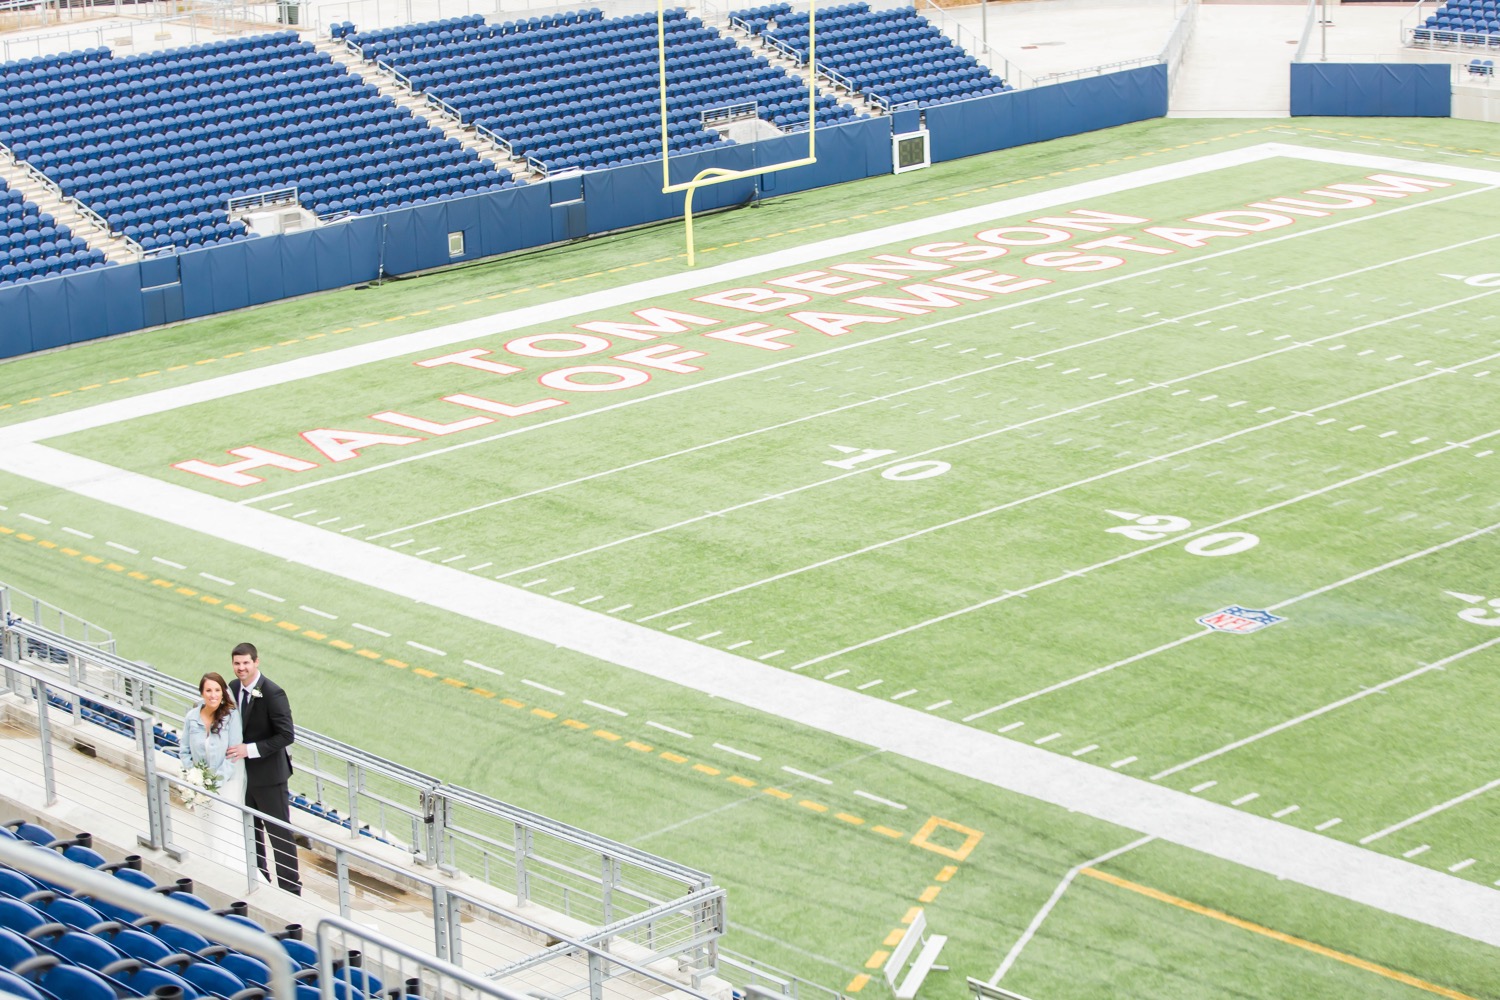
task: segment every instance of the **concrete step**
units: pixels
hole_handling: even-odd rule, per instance
[[[805,81],[812,78],[813,72],[810,66],[798,65],[795,60],[785,55],[779,50],[764,44],[760,37],[751,35],[738,28],[725,26],[720,28],[721,33],[735,41],[739,46],[765,58],[770,62]],[[876,116],[884,114],[882,110],[856,93],[847,91],[825,79],[816,80],[820,94],[829,94],[842,104],[862,114]]]
[[[134,262],[136,256],[129,243],[121,236],[114,235],[87,215],[79,211],[75,201],[63,198],[59,190],[48,181],[43,181],[33,172],[7,155],[0,155],[0,174],[11,188],[21,191],[26,199],[36,204],[40,210],[52,216],[56,222],[66,226],[74,236],[84,239],[90,247],[103,253],[106,259],[118,263]]]
[[[418,93],[414,93],[389,72],[362,58],[340,41],[322,39],[314,43],[317,49],[343,65],[352,73],[372,85],[398,105],[408,109],[450,138],[457,140],[476,155],[500,168],[508,169],[517,180],[530,180],[531,168],[524,160],[511,157],[499,146],[484,138],[474,129],[466,126]]]

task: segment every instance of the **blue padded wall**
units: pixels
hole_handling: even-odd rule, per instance
[[[38,280],[0,290],[0,357],[370,281],[382,273],[398,275],[681,216],[684,194],[662,195],[660,161],[631,165],[354,218],[312,231],[225,244],[121,266]],[[1166,66],[1151,66],[1047,87],[934,106],[926,110],[934,162],[1165,115],[1167,96]],[[815,164],[703,188],[695,195],[695,210],[703,211],[891,172],[891,120],[872,118],[818,129]],[[744,170],[803,157],[807,136],[791,135],[750,144],[724,145],[672,158],[672,180],[685,181],[707,166]],[[449,258],[448,233],[464,232],[465,254]]]
[[[935,162],[1066,136],[1166,115],[1169,85],[1165,63],[1027,90],[1017,91],[932,107],[927,110],[931,158]]]
[[[1451,114],[1450,64],[1319,63],[1292,63],[1290,67],[1291,99],[1290,112],[1292,116],[1359,116],[1446,117]]]

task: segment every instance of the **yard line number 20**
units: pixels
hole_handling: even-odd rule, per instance
[[[1191,521],[1183,517],[1171,515],[1144,515],[1116,510],[1106,510],[1108,514],[1133,523],[1107,528],[1107,532],[1142,541],[1157,541],[1191,528]],[[1227,556],[1245,552],[1259,544],[1259,536],[1246,532],[1216,532],[1192,539],[1184,545],[1184,551],[1196,556],[1211,557]]]

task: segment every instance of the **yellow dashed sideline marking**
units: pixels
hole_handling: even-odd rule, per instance
[[[378,651],[366,648],[355,649],[354,644],[341,639],[329,639],[326,634],[259,612],[252,612],[248,617],[261,622],[275,622],[278,628],[299,633],[307,638],[370,660],[378,660],[394,668],[407,669],[426,679],[441,679],[445,685],[491,698],[498,697],[495,693],[481,688],[471,688],[467,682],[420,667],[413,668],[405,661],[387,657]],[[187,587],[137,571],[129,571],[128,576],[216,606],[221,605],[232,614],[245,614],[248,609]],[[931,845],[926,839],[939,829],[950,829],[964,833],[976,843],[978,832],[932,816],[911,843],[942,853],[951,849]],[[77,549],[61,548],[55,543],[0,524],[0,533],[75,557],[83,554]],[[829,814],[830,806],[804,799],[797,802],[798,806],[818,814]],[[743,788],[756,788],[757,784],[753,779],[740,775],[728,775],[723,779]],[[862,827],[866,822],[863,818],[844,812],[834,812],[834,817],[849,825]],[[715,777],[723,774],[719,767],[700,762],[692,764],[692,770]],[[676,764],[689,763],[689,757],[663,750],[659,755],[665,761]],[[624,737],[608,730],[594,729],[593,735],[610,742],[621,742]],[[532,707],[531,714],[546,720],[558,720],[558,713],[541,707]],[[793,799],[792,793],[768,786],[763,793],[784,801]],[[638,752],[653,753],[653,746],[629,739],[623,745]],[[561,724],[575,730],[589,730],[590,723],[567,717]],[[904,837],[899,831],[876,825],[871,830],[893,839]],[[500,699],[501,704],[518,709],[526,708],[525,702],[506,697]],[[956,868],[948,865],[938,877],[945,881]],[[104,559],[84,554],[84,559],[94,564],[104,564]],[[112,561],[103,567],[118,572],[126,568]],[[967,841],[960,850],[966,855],[973,845]],[[935,895],[939,887],[930,887],[929,892]]]
[[[1081,874],[1168,904],[1354,967],[1427,992],[1455,1000],[1476,1000],[1472,996],[1434,984],[1402,972],[1239,918],[1087,866],[1081,870]]]
[[[845,986],[845,992],[852,993],[858,993],[869,983],[870,977],[865,974],[858,974]]]

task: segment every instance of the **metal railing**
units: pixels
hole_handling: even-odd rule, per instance
[[[758,117],[758,101],[748,101],[704,110],[700,112],[700,122],[705,128],[710,128],[716,125],[723,125],[736,121]]]
[[[388,990],[393,983],[403,991],[400,995],[414,997],[421,996],[465,1000],[473,998],[497,998],[501,1000],[532,1000],[529,996],[487,982],[450,963],[425,955],[385,938],[374,935],[356,923],[337,917],[327,917],[319,921],[315,936],[319,961],[319,981],[333,981],[335,962],[359,953],[362,962],[372,964],[381,969]]]
[[[32,595],[27,594],[0,582],[0,621],[11,615],[23,617],[36,624],[100,650],[113,653],[115,649],[115,641],[110,631],[55,606]]]
[[[300,205],[298,187],[293,185],[230,196],[225,199],[225,210],[232,216],[236,213],[246,212],[261,208],[288,205]]]
[[[260,959],[270,970],[270,994],[276,1000],[291,1000],[297,996],[291,959],[276,939],[266,934],[66,859],[47,849],[10,840],[0,840],[0,862],[49,882],[200,934],[204,937]],[[331,966],[328,977],[320,977],[320,991],[328,998],[334,996]]]
[[[1189,0],[1177,18],[1172,31],[1158,58],[1168,66],[1169,92],[1176,82],[1179,68],[1191,42],[1202,0]]]
[[[520,902],[534,902],[596,925],[650,912],[714,884],[708,874],[541,816],[368,753],[299,726],[294,751],[298,766],[291,790],[336,811],[334,819],[354,839],[367,827],[369,835],[402,845],[418,864],[468,874],[513,893]],[[176,728],[197,698],[196,687],[146,665],[132,662],[28,622],[6,620],[1,650],[17,663],[49,669],[87,697],[120,705]],[[143,722],[136,731],[149,733],[149,725]]]

